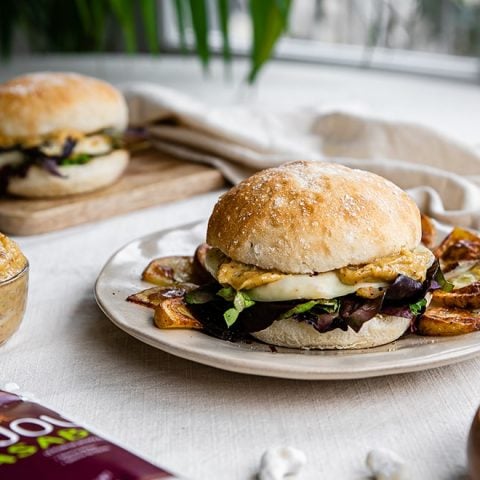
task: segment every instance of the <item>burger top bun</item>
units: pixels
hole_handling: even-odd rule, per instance
[[[128,118],[126,103],[121,93],[111,85],[101,80],[73,73],[64,73],[44,72],[20,76],[0,85],[0,139],[2,144],[8,143],[9,136],[20,144],[24,138],[40,137],[62,130],[74,130],[86,133],[90,133],[108,128],[122,130],[126,128]]]
[[[372,173],[331,163],[298,161],[262,171],[245,180],[222,196],[215,207],[209,221],[207,236],[208,243],[236,261],[266,269],[273,269],[288,273],[302,273],[324,272],[350,265],[368,263],[377,258],[397,253],[404,248],[413,250],[421,241],[421,223],[419,210],[411,198],[397,186],[385,179]]]

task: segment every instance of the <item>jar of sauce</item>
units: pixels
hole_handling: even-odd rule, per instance
[[[29,266],[26,258],[16,243],[4,235],[0,233],[0,345],[9,339],[18,328],[23,318],[26,306],[28,287],[28,272]]]

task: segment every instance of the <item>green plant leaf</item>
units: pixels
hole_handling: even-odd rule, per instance
[[[2,0],[2,12],[0,15],[0,51],[3,58],[7,58],[11,55],[14,27],[18,19],[18,12],[16,8],[16,0]]]
[[[208,33],[209,29],[207,5],[205,0],[189,0],[191,14],[197,52],[205,70],[208,66],[210,57],[210,52],[208,40]]]
[[[307,312],[318,305],[323,310],[329,313],[333,313],[339,310],[340,303],[338,299],[319,299],[317,300],[311,300],[297,305],[281,315],[280,319],[288,318],[295,315]]]
[[[225,311],[223,316],[228,328],[230,328],[237,320],[240,313],[239,311],[234,308],[231,308],[226,311]]]
[[[453,290],[454,288],[454,284],[448,281],[441,270],[439,266],[434,276],[434,280],[438,283],[443,291],[449,292]]]
[[[283,21],[286,27],[288,25],[288,21],[290,5],[290,1],[288,0],[276,0],[277,5],[279,12],[282,17]]]
[[[107,3],[103,0],[76,0],[75,2],[80,22],[80,26],[86,38],[87,38],[88,46],[99,52],[103,48],[105,39],[106,9]]]
[[[74,156],[63,159],[59,162],[59,165],[63,166],[82,165],[87,163],[92,159],[92,155],[87,154],[83,153],[81,153]]]
[[[416,316],[417,316],[421,313],[422,313],[427,304],[427,300],[424,298],[414,303],[409,305],[409,308],[412,313]]]
[[[95,50],[100,51],[104,49],[106,38],[106,28],[108,11],[107,10],[108,4],[106,1],[90,0],[90,9],[92,24],[92,29],[94,46]]]
[[[232,287],[224,287],[217,292],[217,295],[221,297],[225,300],[231,302],[234,300],[236,292]]]
[[[158,25],[157,4],[156,0],[140,0],[140,6],[143,22],[144,29],[147,42],[150,52],[155,54],[159,53],[158,38]]]
[[[90,12],[89,6],[86,0],[75,0],[76,7],[78,11],[81,22],[81,26],[85,31],[89,31],[91,28],[92,20]]]
[[[78,13],[75,9],[69,8],[68,12],[64,11],[65,2],[61,3],[55,0],[51,0],[46,3],[38,1],[22,3],[20,25],[25,29],[30,47],[34,51],[67,51],[73,46],[73,42],[79,38],[78,32],[65,33],[66,26],[70,25],[72,21],[80,21],[75,14],[72,19],[72,13]],[[59,45],[59,38],[64,39]]]
[[[225,287],[217,292],[217,295],[223,298],[229,302],[233,302],[233,308],[230,308],[225,311],[223,316],[229,329],[237,320],[239,315],[244,309],[249,308],[255,305],[255,301],[252,300],[247,293],[240,291],[236,291],[231,287]]]
[[[291,0],[251,0],[249,2],[252,24],[253,35],[251,53],[251,69],[247,78],[249,83],[253,83],[262,67],[271,56],[276,43],[281,35],[287,28],[289,12],[291,4]]]
[[[238,291],[235,296],[233,301],[234,305],[234,308],[240,312],[241,312],[245,309],[250,307],[254,305],[256,303],[244,292]]]
[[[185,6],[184,0],[174,0],[175,11],[176,13],[177,25],[180,43],[181,52],[185,53],[187,50],[186,34],[185,21],[187,13]]]
[[[228,63],[231,62],[232,56],[229,38],[229,10],[230,12],[229,0],[217,0],[217,6],[219,23],[222,35],[223,45],[222,49],[224,61]]]
[[[135,15],[134,2],[131,0],[109,0],[110,5],[115,16],[122,29],[125,44],[127,52],[133,53],[137,50],[137,46],[135,24]]]

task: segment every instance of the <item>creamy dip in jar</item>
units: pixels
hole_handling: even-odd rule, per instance
[[[28,261],[21,251],[17,244],[6,236],[0,233],[0,345],[10,338],[20,325],[25,311],[28,287]]]

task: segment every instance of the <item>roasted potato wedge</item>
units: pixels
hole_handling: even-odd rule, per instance
[[[184,282],[193,283],[193,258],[189,256],[170,256],[152,260],[142,274],[142,280],[146,281],[153,284],[161,286],[169,286],[179,282]]]
[[[474,261],[480,259],[480,242],[476,242],[465,240],[460,240],[448,247],[441,258],[441,262],[445,265],[449,265],[449,271],[452,267],[455,268],[460,262],[467,261]]]
[[[433,301],[438,305],[445,307],[450,307],[466,309],[480,309],[480,282],[475,282],[464,287],[452,290],[449,293],[442,290],[435,290],[433,293]]]
[[[157,327],[161,329],[202,329],[202,324],[196,319],[193,316],[182,298],[171,298],[164,300],[156,307],[154,317],[154,322]]]
[[[418,332],[420,335],[433,336],[451,336],[469,333],[480,330],[480,313],[454,308],[434,307],[430,306],[420,318],[418,322]]]
[[[441,260],[448,262],[463,260],[469,260],[480,259],[480,236],[468,230],[456,226],[452,231],[434,251],[435,256]],[[467,253],[468,258],[464,256]]]
[[[421,222],[422,234],[421,241],[425,246],[429,248],[433,248],[435,244],[436,234],[436,229],[431,219],[426,214],[421,214]]]
[[[155,308],[161,304],[165,300],[171,298],[183,297],[185,293],[194,289],[198,286],[191,284],[184,283],[178,285],[166,287],[156,287],[150,288],[129,296],[127,301],[143,305],[150,308]]]

